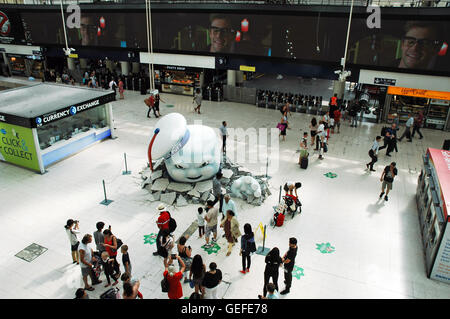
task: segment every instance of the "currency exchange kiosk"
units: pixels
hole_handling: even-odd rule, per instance
[[[48,166],[73,154],[96,142],[114,136],[111,101],[115,100],[115,92],[74,86],[42,83],[35,85],[0,91],[0,98],[2,102],[0,106],[0,160],[43,173]]]

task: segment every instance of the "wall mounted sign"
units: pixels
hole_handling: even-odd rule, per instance
[[[396,83],[396,79],[380,78],[375,77],[374,80],[374,84],[383,85],[390,85],[394,86]]]
[[[399,87],[389,86],[388,89],[388,94],[393,95],[409,96],[426,98],[435,99],[446,100],[450,100],[450,92],[436,91],[419,89],[415,89]]]

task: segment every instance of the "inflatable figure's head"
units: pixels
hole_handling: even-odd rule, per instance
[[[179,182],[195,182],[210,179],[219,171],[221,158],[220,149],[220,141],[217,135],[212,128],[201,125],[187,125],[185,118],[181,114],[175,113],[170,113],[159,120],[156,125],[154,136],[152,138],[154,144],[150,143],[149,152],[149,160],[156,160],[164,158],[167,170],[172,179]]]

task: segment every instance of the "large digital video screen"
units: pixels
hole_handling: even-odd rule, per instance
[[[450,52],[448,52],[448,47],[450,32],[450,21],[418,20],[408,20],[404,21],[383,19],[381,24],[381,28],[375,28],[371,29],[367,27],[367,23],[365,19],[356,19],[352,21],[352,29],[347,58],[347,62],[360,65],[378,66],[405,69],[418,70],[445,71],[450,71]]]
[[[348,20],[348,16],[321,16],[317,13],[303,16],[248,13],[166,12],[152,11],[152,41],[154,51],[225,55],[229,54],[294,59],[309,63],[326,62],[339,64],[344,54]],[[368,28],[366,18],[353,17],[347,55],[347,63],[355,66],[372,67],[450,72],[450,55],[448,48],[450,29],[450,20],[437,21],[433,20],[410,21],[406,19],[388,17],[383,18],[380,29]],[[145,11],[139,12],[119,12],[97,13],[90,11],[81,13],[81,28],[67,28],[68,46],[84,46],[141,49],[147,50],[148,45],[147,28]],[[49,13],[37,13],[21,12],[22,20],[28,27],[32,44],[64,44],[64,36],[60,13],[56,11]]]

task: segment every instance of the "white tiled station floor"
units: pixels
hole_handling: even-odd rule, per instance
[[[293,113],[289,120],[292,126],[285,142],[271,143],[269,147],[270,159],[269,171],[272,194],[260,207],[253,207],[237,199],[238,219],[241,226],[248,222],[255,228],[259,223],[268,224],[278,200],[279,186],[287,180],[301,181],[300,197],[303,204],[303,213],[293,219],[287,218],[283,227],[267,230],[266,248],[278,247],[283,255],[288,250],[288,237],[296,236],[300,244],[295,265],[303,270],[303,275],[293,279],[291,293],[281,298],[309,299],[316,298],[450,298],[450,286],[426,278],[415,198],[416,185],[421,166],[421,156],[427,147],[440,148],[450,133],[423,129],[424,139],[398,143],[399,152],[387,158],[383,149],[375,166],[376,172],[368,173],[364,164],[369,162],[368,151],[375,136],[380,133],[381,125],[366,123],[357,128],[351,128],[348,123],[342,125],[340,134],[332,135],[325,159],[321,161],[311,152],[308,170],[301,170],[297,164],[299,138],[311,119],[309,115]],[[168,298],[160,289],[163,269],[162,258],[153,256],[155,245],[144,244],[144,236],[156,232],[157,202],[149,202],[147,190],[141,188],[140,172],[147,162],[146,154],[150,135],[157,120],[146,118],[147,108],[140,93],[126,91],[124,99],[113,103],[117,139],[108,139],[50,167],[47,173],[42,175],[5,163],[0,163],[0,232],[3,244],[0,250],[0,298],[73,298],[76,289],[82,286],[80,267],[72,264],[69,242],[63,227],[68,218],[79,219],[82,234],[93,232],[98,221],[111,225],[114,233],[128,245],[134,276],[141,280],[141,291],[145,298]],[[203,124],[216,128],[226,119],[230,128],[275,128],[281,112],[238,103],[203,101],[202,115],[194,114],[191,97],[162,94],[161,113],[179,112],[185,116],[189,125],[200,119]],[[250,273],[242,275],[238,246],[226,258],[226,242],[219,230],[221,251],[209,255],[199,247],[204,244],[197,232],[187,241],[193,248],[193,254],[201,254],[206,265],[214,260],[225,276],[218,295],[224,298],[257,298],[263,288],[264,256],[253,255]],[[396,161],[399,172],[388,202],[379,199],[381,169],[392,161]],[[179,237],[196,218],[197,204],[180,208],[168,207],[179,225],[174,236]],[[33,242],[49,249],[30,263],[14,256]],[[256,174],[265,173],[266,159],[263,155],[256,163],[240,163]],[[108,206],[100,205],[103,198],[102,179],[106,182],[108,198],[115,201]],[[317,248],[322,242],[334,246],[334,253],[322,254]],[[247,144],[249,140],[229,143],[228,154]],[[101,283],[89,296],[96,299],[105,289]],[[123,175],[125,152],[132,175]],[[183,284],[184,297],[189,297],[193,291],[188,284]],[[284,289],[284,277],[280,268],[279,288]],[[337,178],[331,179],[323,175],[329,172],[337,173]]]

